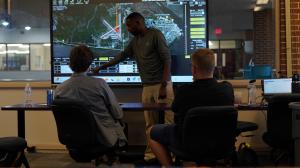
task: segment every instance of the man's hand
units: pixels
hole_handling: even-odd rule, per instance
[[[102,68],[98,66],[93,69],[92,68],[92,72],[95,74],[98,74],[101,69]]]
[[[165,99],[167,96],[167,91],[165,86],[161,86],[159,91],[159,95],[158,99]]]

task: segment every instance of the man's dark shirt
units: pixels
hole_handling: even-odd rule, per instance
[[[234,105],[234,93],[233,88],[231,84],[227,82],[217,82],[217,80],[211,78],[209,79],[203,79],[197,80],[190,84],[179,87],[176,92],[174,102],[173,100],[172,109],[175,114],[174,121],[176,125],[175,130],[178,138],[181,138],[182,133],[182,127],[185,116],[188,110],[194,107],[203,106],[215,106],[230,105]]]

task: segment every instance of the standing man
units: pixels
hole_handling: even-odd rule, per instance
[[[152,28],[147,28],[145,25],[145,19],[140,13],[134,12],[127,16],[126,21],[126,25],[128,30],[134,37],[129,43],[125,50],[121,52],[113,59],[101,66],[94,69],[94,72],[99,72],[99,70],[104,69],[108,67],[116,64],[124,60],[129,57],[136,59],[141,79],[143,85],[142,102],[145,103],[171,103],[174,97],[171,79],[171,59],[170,52],[165,39],[163,35],[159,30]],[[156,123],[158,123],[158,114],[154,112],[146,111],[144,113],[146,124],[146,130]],[[150,148],[148,143],[149,137],[147,137],[147,147],[144,158],[146,162],[155,158]],[[171,112],[167,112],[165,118],[165,123],[173,123],[173,116]]]

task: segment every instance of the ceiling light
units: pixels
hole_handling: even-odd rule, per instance
[[[27,26],[26,25],[25,30],[29,31],[31,28],[30,26]]]
[[[27,45],[21,44],[23,45],[19,45],[19,48],[29,48],[29,45]]]
[[[23,45],[24,44],[7,44],[7,46],[12,47],[19,47]]]
[[[29,50],[22,51],[20,50],[8,50],[7,53],[10,54],[10,53],[15,54],[13,53],[18,54],[29,54],[30,53]]]
[[[268,4],[269,0],[257,0],[256,4],[259,5],[264,5]]]
[[[51,46],[51,44],[49,43],[44,43],[43,46]]]
[[[7,26],[9,25],[9,22],[5,21],[1,21],[3,22],[1,24],[6,27]]]

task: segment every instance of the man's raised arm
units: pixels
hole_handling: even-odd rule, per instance
[[[100,66],[98,66],[95,68],[93,70],[94,73],[99,73],[100,70],[105,69],[108,67],[115,65],[122,61],[126,58],[125,53],[124,55],[122,51],[121,53],[120,53],[114,58],[108,62],[107,62],[104,64]]]
[[[108,62],[107,62],[104,64],[93,69],[93,72],[97,74],[100,70],[105,69],[108,67],[115,65],[126,59],[128,57],[132,57],[132,49],[131,44],[132,46],[131,41],[128,46],[125,49],[125,50],[121,52],[111,60]]]

